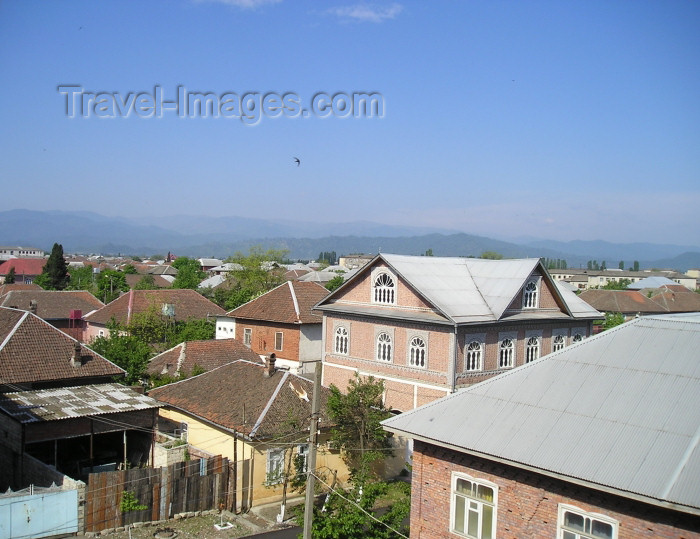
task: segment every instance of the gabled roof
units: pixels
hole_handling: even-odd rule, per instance
[[[30,301],[36,301],[37,308],[36,315],[45,320],[61,320],[69,318],[71,310],[80,310],[85,315],[104,306],[102,302],[89,292],[84,290],[78,291],[23,290],[9,292],[0,299],[0,306],[7,307],[13,307],[23,310],[30,310]]]
[[[244,359],[254,363],[260,363],[260,356],[236,339],[220,339],[218,340],[201,340],[184,342],[152,358],[149,362],[148,373],[152,375],[163,375],[176,376],[181,372],[191,374],[196,365],[208,371],[239,359]]]
[[[16,384],[71,380],[75,380],[79,383],[80,379],[108,376],[122,376],[125,371],[84,345],[80,345],[81,365],[72,366],[70,360],[74,354],[77,341],[65,333],[57,329],[35,315],[25,311],[0,307],[0,384]]]
[[[141,394],[126,386],[114,383],[16,392],[0,395],[0,409],[22,424],[110,414],[156,408],[161,406],[155,399]]]
[[[663,315],[638,318],[535,361],[383,422],[388,430],[444,447],[525,468],[654,504],[670,505],[679,510],[700,514],[700,367],[700,314],[690,315]]]
[[[28,290],[43,290],[39,285],[32,283],[13,283],[11,284],[4,284],[0,285],[0,298],[11,291]]]
[[[662,287],[657,294],[649,298],[668,312],[672,313],[695,312],[700,312],[700,294],[694,292],[687,289],[680,291],[673,287],[670,286],[666,287]]]
[[[629,284],[627,288],[631,290],[640,290],[646,288],[659,288],[665,285],[674,285],[678,283],[666,277],[662,276],[650,276]]]
[[[41,275],[43,268],[47,261],[45,258],[14,258],[1,263],[0,264],[0,275],[5,275],[14,267],[16,275]]]
[[[626,313],[630,314],[643,313],[658,313],[667,312],[664,308],[636,290],[620,290],[590,289],[581,292],[579,298],[600,311]]]
[[[559,298],[574,318],[590,319],[601,316],[598,312],[576,299],[576,295],[563,288],[557,287],[538,259],[493,260],[469,258],[411,256],[388,254],[379,254],[374,261],[361,268],[355,277],[366,274],[374,266],[377,259],[383,261],[440,312],[455,324],[499,321],[529,278],[538,268],[554,294]],[[348,280],[318,307],[323,308],[348,285]]]
[[[270,291],[227,313],[228,317],[291,324],[319,324],[323,321],[321,315],[312,311],[313,307],[329,294],[328,290],[316,283],[309,282],[288,281]]]
[[[221,428],[241,434],[249,438],[263,439],[304,429],[311,415],[312,382],[288,372],[278,370],[270,377],[263,376],[264,365],[242,360],[238,360],[203,374],[151,390],[148,395],[167,405],[204,420]],[[325,413],[325,405],[330,390],[321,388],[321,427],[329,426],[329,422]]]
[[[168,280],[162,275],[151,274],[153,281],[154,286],[161,288],[170,288],[172,284],[172,281]],[[127,284],[130,288],[134,288],[145,276],[144,274],[126,274],[125,277]]]
[[[113,317],[118,323],[125,325],[129,323],[134,313],[146,312],[154,307],[160,314],[163,304],[173,304],[175,309],[175,321],[181,321],[192,319],[203,319],[210,315],[222,315],[226,312],[221,308],[194,290],[186,289],[165,289],[161,290],[131,290],[93,313],[85,317],[86,322],[106,325]]]

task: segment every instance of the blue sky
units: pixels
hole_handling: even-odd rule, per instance
[[[0,5],[0,209],[87,210],[110,216],[167,216],[175,214],[277,218],[322,222],[366,220],[390,224],[430,226],[501,238],[529,236],[566,240],[648,241],[697,245],[700,164],[700,3],[691,1],[423,2],[196,0],[105,2],[5,0]],[[234,118],[181,117],[168,111],[161,117],[66,117],[66,97],[57,90],[58,85],[77,85],[87,92],[108,92],[126,99],[129,93],[152,93],[159,85],[166,99],[174,99],[179,85],[190,92],[296,94],[306,107],[315,93],[379,92],[384,98],[383,118],[263,117],[252,127]]]

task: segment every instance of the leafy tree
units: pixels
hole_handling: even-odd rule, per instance
[[[604,259],[601,264],[600,269],[604,271],[605,270],[607,270],[606,262]]]
[[[317,260],[320,264],[321,263],[328,265],[335,265],[337,262],[337,255],[335,251],[330,252],[321,252]]]
[[[192,259],[185,257],[178,257],[171,265],[178,270],[178,274],[173,282],[172,287],[178,289],[197,289],[202,280],[206,278],[206,273],[201,268],[200,264],[196,259]]]
[[[7,284],[14,284],[16,280],[16,274],[14,266],[12,266],[7,273],[5,277],[4,283]]]
[[[623,278],[622,279],[611,281],[602,286],[601,289],[614,290],[626,290],[628,286],[632,282],[631,279]]]
[[[432,257],[433,256],[433,252],[432,248],[430,248],[426,250],[425,255],[426,256]]]
[[[132,261],[137,262],[142,262],[142,259],[138,256],[133,256],[131,257]]]
[[[122,269],[121,271],[125,274],[138,274],[137,270],[133,264],[126,264]]]
[[[610,329],[625,322],[625,318],[623,314],[611,312],[607,312],[605,315],[605,319],[603,322],[602,326],[604,330]]]
[[[639,261],[635,260],[633,263],[633,271],[639,271],[640,267],[640,265]]]
[[[119,297],[120,294],[129,290],[129,289],[125,276],[122,272],[107,269],[102,271],[99,275],[97,281],[97,297],[106,304]]]
[[[51,253],[46,263],[43,268],[41,275],[37,276],[34,282],[43,288],[49,290],[61,290],[65,289],[69,281],[68,266],[64,256],[62,244],[54,243]]]
[[[480,256],[480,258],[484,259],[488,259],[497,260],[503,259],[503,255],[497,252],[493,251],[484,251]]]
[[[153,290],[159,288],[155,283],[155,279],[153,275],[147,274],[142,277],[136,284],[134,287],[135,290]]]
[[[136,336],[122,334],[117,325],[113,323],[108,326],[110,330],[109,337],[97,337],[91,344],[92,349],[128,372],[123,383],[129,385],[138,384],[144,378],[151,351],[148,345]]]
[[[93,274],[93,270],[91,266],[85,266],[81,267],[72,267],[70,270],[70,278],[66,289],[73,290],[87,290],[96,295],[97,291]]]
[[[621,260],[618,265],[618,267],[620,270],[624,270],[624,262],[625,261]]]
[[[325,288],[332,292],[333,291],[335,290],[343,284],[345,279],[342,275],[336,275],[338,276],[332,278],[331,280],[326,283]]]

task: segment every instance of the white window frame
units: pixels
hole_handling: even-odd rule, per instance
[[[556,352],[566,347],[566,337],[561,334],[556,334],[552,336],[552,352]]]
[[[244,328],[243,333],[243,344],[246,346],[251,347],[252,345],[252,328]]]
[[[276,351],[282,351],[283,349],[284,340],[284,336],[283,332],[275,332],[275,341],[274,345]],[[278,345],[278,336],[279,338],[279,348]]]
[[[393,339],[389,332],[385,331],[379,331],[375,339],[375,358],[379,361],[386,363],[391,363],[393,355]]]
[[[371,297],[371,303],[382,305],[397,305],[398,283],[396,276],[385,268],[377,268],[372,274]],[[379,280],[385,281],[378,285]]]
[[[611,517],[598,513],[586,511],[572,505],[559,503],[558,508],[557,531],[557,539],[608,539],[618,539],[618,534],[619,522]],[[581,516],[584,520],[584,531],[565,526],[565,513],[569,512]],[[597,521],[612,527],[612,536],[607,536],[598,534],[594,535],[592,532],[593,521]],[[589,531],[585,531],[588,526]]]
[[[344,326],[340,325],[335,328],[334,335],[334,353],[340,355],[349,355],[349,330]]]
[[[484,344],[482,340],[476,339],[468,339],[465,348],[464,358],[465,356],[464,371],[467,372],[479,372],[483,370],[484,358]],[[478,345],[478,349],[470,349],[473,343]],[[476,362],[475,368],[470,368],[470,364]]]
[[[453,472],[451,483],[450,518],[450,532],[457,535],[474,539],[495,539],[497,527],[498,487],[495,483],[481,479],[476,478],[460,472]],[[459,480],[469,482],[477,488],[481,486],[492,490],[493,498],[490,502],[475,495],[457,492],[457,486]],[[484,519],[484,507],[491,508],[492,516],[490,533],[483,531]],[[464,504],[464,529],[457,529],[457,511],[460,503]],[[468,530],[470,516],[476,516],[477,520],[477,535],[469,535]]]
[[[540,278],[535,279],[531,279],[523,286],[522,305],[522,309],[535,309],[539,307]],[[529,290],[527,289],[532,286],[534,286],[534,290]]]
[[[283,480],[285,464],[285,448],[270,448],[267,450],[266,467],[266,479],[265,484],[270,485],[281,484]]]
[[[308,470],[308,462],[309,444],[299,444],[296,449],[296,456],[303,456],[304,459],[303,462],[302,470],[296,469],[298,475],[306,474]]]
[[[428,356],[427,349],[427,340],[421,335],[415,335],[415,334],[410,337],[408,349],[408,355],[407,362],[410,367],[421,369],[426,369],[427,367]]]
[[[541,339],[537,336],[533,335],[528,337],[525,343],[525,362],[526,364],[539,359],[541,351]]]
[[[498,347],[498,362],[497,366],[499,370],[512,368],[516,366],[517,352],[517,345],[518,341],[516,332],[508,332],[499,334]],[[506,340],[510,341],[511,345],[509,349],[504,349],[504,344]]]

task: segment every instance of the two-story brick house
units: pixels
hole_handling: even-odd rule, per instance
[[[411,256],[380,254],[315,307],[323,313],[324,363],[323,385],[334,384],[343,390],[356,371],[382,379],[386,388],[386,404],[397,410],[406,411],[550,353],[592,335],[592,320],[602,317],[600,313],[552,280],[539,259],[501,260]]]

